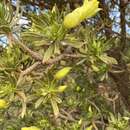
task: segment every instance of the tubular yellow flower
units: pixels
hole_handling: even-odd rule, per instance
[[[100,9],[99,7],[98,9],[99,2],[97,0],[93,0],[89,1],[88,0],[84,0],[84,2],[82,6],[76,9],[72,12],[65,16],[64,21],[64,26],[67,28],[72,28],[76,26],[82,22],[83,20],[91,17],[97,13]]]
[[[66,67],[62,69],[57,72],[54,76],[54,78],[59,80],[63,78],[68,74],[71,69],[71,67]]]
[[[34,126],[30,126],[32,127],[24,127],[20,129],[22,130],[40,130],[40,129]]]
[[[6,101],[2,99],[0,99],[0,109],[6,108],[8,105]]]

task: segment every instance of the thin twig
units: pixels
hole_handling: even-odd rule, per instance
[[[43,61],[43,57],[38,53],[33,51],[24,44],[23,43],[19,41],[19,45],[21,46],[23,50],[27,52],[30,56],[36,60],[41,61],[43,65],[48,64],[52,64],[56,62],[61,60],[62,59],[66,57],[76,58],[80,58],[81,56],[74,54],[61,54],[61,55],[56,57],[56,58],[48,60],[49,61]]]
[[[37,62],[35,63],[25,70],[21,72],[21,73],[17,82],[17,85],[18,87],[21,82],[24,76],[32,72],[37,66],[41,64],[40,62]]]
[[[19,41],[20,42],[18,42],[20,46],[21,46],[23,50],[27,52],[30,56],[36,60],[41,61],[42,61],[43,57],[38,53],[33,51],[24,44],[23,43]]]
[[[68,113],[68,112],[63,109],[61,109],[61,112],[65,114],[68,118],[69,120],[74,121],[76,120]]]
[[[28,53],[31,57],[38,61],[38,62],[35,63],[31,66],[25,70],[21,72],[21,73],[18,80],[17,85],[18,86],[25,75],[26,75],[33,71],[39,64],[46,65],[54,64],[55,63],[66,57],[67,58],[71,58],[69,57],[74,58],[80,58],[81,56],[73,54],[62,54],[58,56],[53,59],[49,59],[48,61],[43,61],[43,55],[42,57],[39,53],[35,52],[29,48],[23,43],[19,40],[18,39],[18,43],[23,50],[24,51]]]

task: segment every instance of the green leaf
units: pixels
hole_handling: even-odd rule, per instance
[[[60,47],[58,43],[55,43],[54,46],[54,54],[60,54]]]
[[[55,117],[58,117],[59,113],[59,109],[56,101],[55,98],[52,98],[51,101],[51,103]]]
[[[44,38],[43,35],[40,34],[35,32],[24,32],[24,34],[23,32],[21,36],[24,40],[29,41],[38,41],[43,39]]]
[[[91,65],[91,66],[93,70],[93,71],[98,72],[100,70],[97,66],[93,65]]]
[[[58,103],[62,103],[62,101],[59,97],[55,97],[55,101]]]
[[[44,62],[48,60],[53,56],[54,56],[54,46],[52,45],[50,45],[48,49],[46,51],[44,55],[43,62],[44,60]]]
[[[107,127],[106,130],[118,130],[112,127]]]
[[[35,108],[37,108],[41,105],[43,101],[43,97],[42,97],[38,99],[35,104]]]
[[[105,55],[107,54],[102,54],[104,55],[99,56],[99,59],[103,61],[104,63],[109,64],[118,64],[117,60],[115,58]]]
[[[20,99],[22,104],[21,117],[23,118],[25,116],[26,112],[26,106],[27,98],[24,92],[20,91],[18,91],[16,92]]]

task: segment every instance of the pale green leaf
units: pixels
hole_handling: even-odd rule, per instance
[[[42,97],[38,99],[35,104],[35,108],[37,108],[41,105],[43,101],[43,97]]]
[[[99,59],[103,61],[104,63],[109,64],[118,64],[117,60],[115,58],[108,56],[105,54],[100,56],[99,55]]]
[[[52,97],[51,102],[51,103],[55,117],[58,117],[59,113],[59,109],[56,101],[55,102],[55,98],[53,99]]]
[[[48,60],[53,56],[54,56],[54,46],[52,45],[50,45],[48,49],[46,51],[44,55],[43,61],[47,61]]]

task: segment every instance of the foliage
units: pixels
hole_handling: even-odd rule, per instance
[[[9,44],[0,52],[0,125],[0,129],[5,130],[81,130],[125,130],[130,129],[130,114],[122,99],[117,86],[111,76],[112,74],[123,72],[120,68],[121,61],[110,53],[115,47],[119,46],[118,42],[119,38],[114,36],[108,39],[102,32],[97,32],[97,28],[95,24],[85,24],[81,22],[99,11],[98,5],[98,1],[94,0],[91,1],[85,0],[83,7],[78,8],[71,13],[66,15],[66,11],[64,9],[61,13],[55,5],[52,10],[48,10],[48,12],[41,12],[41,14],[37,15],[33,13],[26,14],[31,23],[29,24],[27,28],[20,28],[16,21],[21,17],[21,9],[18,3],[16,13],[14,16],[12,6],[5,3],[0,3],[0,24],[1,34],[7,36]],[[75,14],[77,15],[73,17],[80,18],[80,19],[73,29],[69,29],[64,24],[66,20],[69,21],[67,17]],[[88,9],[87,4],[93,2],[95,3],[94,10],[92,7],[89,17],[87,13]],[[121,54],[124,60],[130,61],[126,53]],[[13,29],[18,26],[18,31]],[[77,26],[80,22],[81,26]],[[93,19],[89,19],[89,20],[93,21]],[[10,44],[11,41],[14,44]]]

